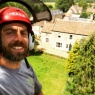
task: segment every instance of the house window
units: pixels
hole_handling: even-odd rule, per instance
[[[66,44],[66,48],[68,48],[68,44]]]
[[[48,35],[48,33],[45,34]]]
[[[71,35],[70,34],[69,39],[72,39],[73,35]]]
[[[46,42],[49,42],[49,38],[46,38]]]
[[[58,38],[61,38],[61,35],[62,34],[58,33]]]
[[[58,35],[58,39],[59,38],[62,36]]]
[[[62,47],[62,43],[57,42],[56,45],[56,47]]]

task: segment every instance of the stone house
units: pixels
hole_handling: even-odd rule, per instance
[[[66,15],[68,17],[62,18],[56,18],[56,16],[52,18],[55,18],[50,22],[44,21],[37,23],[33,25],[33,29],[36,35],[37,34],[41,39],[41,43],[46,44],[51,46],[52,48],[61,50],[66,51],[70,51],[75,42],[76,41],[77,41],[83,38],[88,36],[89,35],[93,32],[95,31],[95,22],[90,19],[79,18],[79,14],[78,16],[77,13],[81,13],[82,12],[82,8],[77,7],[73,5],[72,5]],[[58,10],[54,10],[56,11],[52,11],[52,14],[56,14],[55,15],[61,12]],[[62,17],[64,14],[65,13],[62,13]]]
[[[52,46],[52,48],[58,49],[66,51],[70,51],[75,42],[76,41],[77,41],[89,35],[93,32],[95,31],[95,23],[93,22],[89,22],[81,21],[83,22],[79,21],[72,21],[68,20],[68,21],[60,19],[55,19],[57,20],[53,23],[51,23],[47,22],[44,26],[41,33],[41,42],[45,44],[48,44]]]

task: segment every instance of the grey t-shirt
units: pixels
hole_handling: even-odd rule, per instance
[[[7,68],[8,67],[0,66],[0,95],[38,95],[36,94],[40,92],[42,87],[37,78],[31,66],[29,69],[26,67],[26,64],[23,60],[19,69],[15,69],[15,70]]]

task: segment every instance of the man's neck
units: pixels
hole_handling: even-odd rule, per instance
[[[20,68],[20,61],[18,61],[14,62],[7,59],[1,55],[0,56],[0,65],[2,65],[6,67],[11,69],[15,69]]]

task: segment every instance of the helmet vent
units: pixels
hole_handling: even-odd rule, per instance
[[[19,9],[16,11],[21,11]]]

